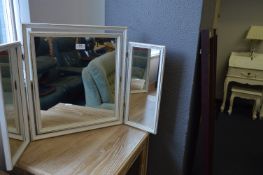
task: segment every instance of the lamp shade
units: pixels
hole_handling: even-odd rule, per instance
[[[255,40],[263,40],[263,26],[251,26],[247,34],[246,39]]]

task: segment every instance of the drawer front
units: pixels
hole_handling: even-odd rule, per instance
[[[229,67],[228,72],[228,76],[236,77],[241,78],[248,79],[259,80],[263,80],[263,69],[262,71],[258,70],[247,69],[237,68]]]

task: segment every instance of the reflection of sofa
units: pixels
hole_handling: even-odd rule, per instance
[[[84,51],[82,50],[76,50],[75,48],[76,40],[77,42],[76,38],[72,37],[66,37],[68,38],[61,37],[63,38],[53,38],[53,50],[55,55],[57,59],[58,68],[59,70],[65,72],[63,73],[68,73],[72,75],[74,74],[77,75],[81,75],[81,74],[83,67],[86,67],[90,60],[88,59],[81,59],[86,57]]]
[[[11,76],[10,71],[10,67],[9,58],[7,53],[2,53],[0,56],[0,67],[2,79],[2,86],[4,94],[4,100],[5,104],[12,104],[13,102],[12,89]]]
[[[36,56],[38,79],[39,84],[40,102],[41,109],[45,110],[51,107],[60,102],[67,102],[69,96],[75,96],[71,93],[77,92],[82,89],[82,83],[80,73],[77,77],[75,73],[70,74],[66,74],[62,71],[58,69],[58,65],[56,59],[50,55],[50,51],[49,46],[47,41],[42,38],[36,38],[35,42],[36,50]]]
[[[85,92],[86,106],[102,108],[111,109],[115,108],[114,107],[114,100],[115,94],[114,96],[115,84],[115,52],[109,52],[91,61],[87,67],[83,69],[82,74],[82,78],[84,86]]]

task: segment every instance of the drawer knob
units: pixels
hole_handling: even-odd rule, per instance
[[[241,75],[246,77],[249,78],[256,78],[258,76],[255,74],[250,73],[252,72],[247,72],[247,73],[242,72]]]

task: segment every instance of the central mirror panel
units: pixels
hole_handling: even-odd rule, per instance
[[[33,96],[31,102],[35,110],[34,117],[36,126],[36,134],[39,135],[47,133],[53,134],[58,131],[69,130],[77,130],[82,127],[93,126],[106,123],[120,121],[119,110],[119,99],[118,95],[120,92],[120,37],[118,34],[99,34],[59,32],[30,32],[31,64],[30,76],[32,84]]]

